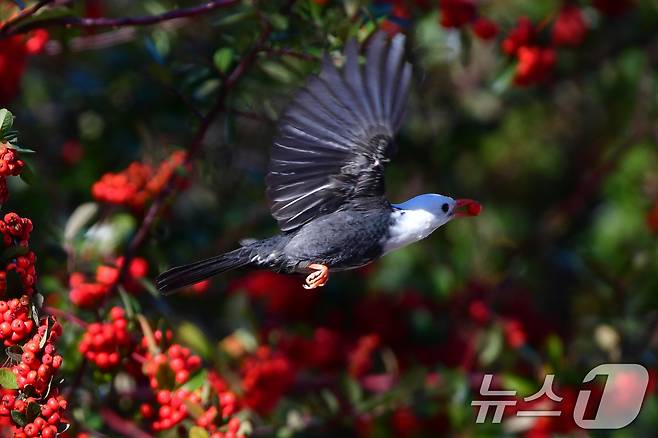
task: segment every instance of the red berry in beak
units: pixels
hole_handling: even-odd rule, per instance
[[[482,210],[482,206],[477,201],[470,199],[457,199],[455,208],[454,213],[454,217],[478,216]]]

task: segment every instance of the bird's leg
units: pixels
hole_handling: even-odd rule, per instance
[[[320,264],[311,264],[307,268],[311,269],[315,270],[306,277],[305,284],[302,286],[306,289],[313,289],[324,286],[328,280],[329,274],[329,269],[326,265]]]

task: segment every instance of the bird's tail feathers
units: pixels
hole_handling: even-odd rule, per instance
[[[183,287],[194,284],[221,273],[248,265],[251,261],[251,253],[245,248],[239,248],[233,251],[190,264],[172,268],[161,274],[155,280],[156,286],[161,293],[168,295]]]

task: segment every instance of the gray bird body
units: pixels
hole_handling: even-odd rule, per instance
[[[323,270],[339,271],[360,267],[391,251],[424,238],[455,215],[456,203],[452,198],[434,194],[421,195],[401,204],[391,205],[385,197],[384,165],[389,162],[395,151],[394,135],[401,124],[411,78],[411,65],[404,60],[404,35],[397,35],[390,40],[380,31],[372,37],[365,56],[365,64],[361,66],[357,43],[353,40],[346,45],[344,66],[339,70],[327,56],[318,75],[311,77],[306,86],[299,91],[279,122],[279,134],[273,145],[269,172],[266,179],[271,212],[283,233],[273,237],[249,243],[235,250],[198,262],[170,269],[156,278],[156,285],[162,292],[168,292],[228,270],[239,268],[263,268],[285,273],[306,273],[321,265]]]
[[[308,264],[317,263],[329,266],[335,271],[352,269],[366,265],[382,255],[384,241],[387,235],[391,219],[390,210],[378,209],[361,211],[348,210],[331,213],[304,225],[295,233],[288,235],[284,234],[275,238],[276,245],[273,252],[267,253],[267,245],[261,246],[257,243],[255,247],[258,256],[266,260],[270,254],[276,254],[277,263],[273,265],[267,261],[260,266],[286,273],[306,273]]]

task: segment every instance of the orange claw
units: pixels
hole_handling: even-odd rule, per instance
[[[329,277],[329,269],[326,265],[320,264],[310,264],[307,268],[311,269],[315,270],[306,277],[305,284],[302,286],[306,289],[314,289],[319,287],[323,287],[327,282]]]

